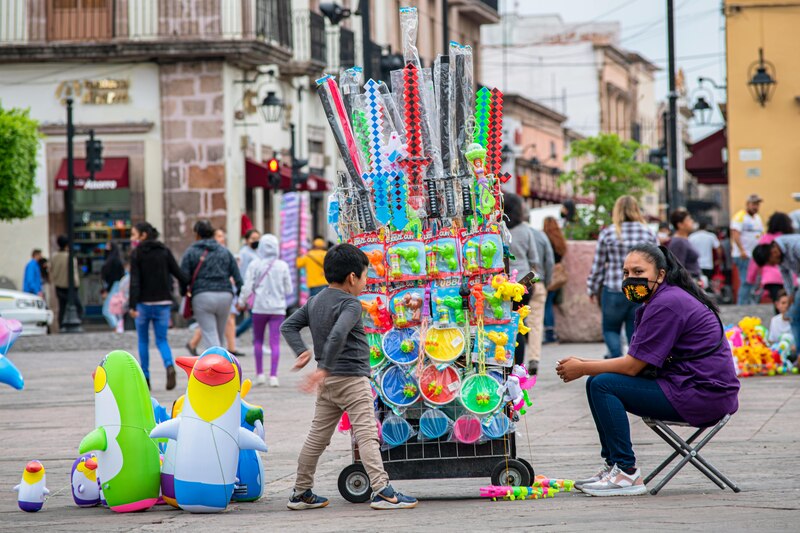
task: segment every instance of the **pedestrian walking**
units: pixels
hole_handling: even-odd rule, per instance
[[[755,261],[751,261],[748,267],[747,282],[755,287],[759,287],[757,301],[761,301],[761,296],[766,289],[771,300],[775,306],[779,293],[784,290],[781,272],[777,266],[770,265],[758,266]],[[759,238],[758,245],[772,243],[776,237],[786,234],[794,234],[792,222],[790,218],[787,214],[780,212],[775,212],[768,220],[766,233]]]
[[[567,242],[556,219],[552,217],[545,217],[543,224],[543,231],[547,236],[553,251],[554,260],[553,271],[550,283],[547,287],[547,296],[544,309],[544,333],[543,344],[554,343],[558,342],[555,326],[554,306],[561,296],[562,288],[567,283],[567,275],[563,260],[567,253]]]
[[[25,266],[23,280],[23,292],[40,296],[44,296],[42,274],[39,261],[40,262],[42,255],[41,249],[34,249],[31,254],[31,258]]]
[[[182,291],[190,279],[179,267],[172,253],[163,243],[158,240],[159,233],[149,222],[141,222],[134,225],[131,231],[131,239],[133,247],[130,262],[130,277],[128,306],[130,315],[135,321],[140,363],[149,388],[150,384],[149,361],[149,330],[152,323],[156,344],[166,369],[166,390],[173,390],[177,384],[172,354],[167,338],[171,309],[173,302],[173,278],[177,279]]]
[[[312,247],[306,254],[298,258],[296,262],[296,267],[305,269],[306,275],[306,282],[309,289],[309,294],[312,298],[320,292],[328,285],[324,274],[323,265],[327,247],[324,238],[318,237],[313,240]]]
[[[274,235],[266,234],[261,237],[257,250],[258,258],[250,264],[242,291],[239,297],[238,309],[250,308],[253,319],[254,354],[257,384],[263,384],[265,380],[263,368],[263,349],[265,329],[269,326],[269,339],[271,356],[270,375],[269,383],[271,387],[279,387],[278,366],[280,354],[280,329],[286,314],[286,298],[293,293],[292,282],[288,264],[278,257],[279,252],[278,241]]]
[[[258,258],[256,252],[261,235],[259,231],[251,227],[245,232],[244,237],[245,242],[239,252],[239,265],[240,275],[243,280],[246,278],[246,273],[250,263]],[[243,312],[243,318],[236,329],[236,337],[238,337],[251,328],[252,324],[252,313],[248,310]]]
[[[242,281],[236,261],[231,252],[214,240],[214,229],[209,220],[200,220],[193,226],[196,240],[185,253],[181,262],[181,267],[188,277],[191,288],[193,313],[202,333],[202,342],[206,348],[221,345],[234,296],[241,289]]]
[[[126,272],[119,245],[109,242],[107,255],[101,271],[102,288],[101,293],[104,299],[103,306],[103,314],[108,324],[113,328],[117,327],[118,320],[117,315],[109,311],[111,297],[116,291],[114,288],[118,289],[118,282],[123,278]]]
[[[733,217],[730,223],[731,251],[734,264],[738,272],[739,286],[737,297],[737,304],[742,306],[753,302],[754,285],[747,283],[747,273],[752,251],[758,243],[759,239],[764,232],[764,225],[758,211],[763,200],[758,194],[751,194],[747,199],[745,209],[738,211]]]
[[[670,216],[670,221],[674,229],[674,233],[667,246],[685,269],[689,272],[693,279],[700,280],[702,274],[699,262],[699,254],[690,241],[689,237],[694,228],[694,220],[687,210],[683,209],[677,209]]]
[[[369,260],[363,252],[351,244],[341,244],[330,248],[323,267],[330,286],[310,300],[284,322],[281,331],[297,357],[293,370],[301,370],[311,359],[312,353],[306,346],[300,332],[308,326],[311,332],[317,369],[301,384],[301,389],[307,392],[317,391],[314,419],[305,442],[300,452],[294,489],[287,506],[294,511],[326,507],[328,500],[313,493],[314,477],[319,459],[329,443],[343,412],[347,410],[352,428],[352,434],[357,444],[361,461],[367,473],[372,491],[371,507],[375,509],[399,509],[416,507],[417,500],[395,491],[392,487],[382,461],[379,437],[374,414],[372,389],[370,385],[370,349],[362,323],[362,307],[357,297],[366,285]]]
[[[635,198],[625,195],[616,200],[612,213],[612,225],[605,228],[600,232],[591,271],[587,281],[588,294],[591,300],[600,304],[602,315],[602,325],[603,337],[608,349],[607,359],[622,356],[621,329],[625,325],[627,340],[631,341],[635,330],[634,315],[640,304],[629,301],[622,292],[623,262],[628,253],[634,246],[647,243],[658,245],[657,238],[646,224]]]
[[[720,241],[716,235],[708,230],[708,224],[705,222],[700,222],[698,230],[691,233],[688,238],[690,242],[698,253],[698,262],[702,273],[710,281],[714,275],[715,257],[722,253]]]
[[[60,235],[57,239],[57,243],[59,250],[52,256],[50,274],[52,283],[55,288],[59,311],[59,328],[62,329],[65,316],[68,297],[68,276],[69,254],[67,248],[69,241],[67,235]],[[73,271],[74,285],[76,292],[80,285],[79,271],[76,258],[73,256]],[[79,298],[75,297],[75,302],[79,319],[81,319],[83,314],[83,309]]]

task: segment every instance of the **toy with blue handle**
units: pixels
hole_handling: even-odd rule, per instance
[[[5,319],[0,316],[0,383],[4,383],[18,390],[22,390],[24,386],[24,381],[20,372],[9,359],[5,357],[11,347],[22,332],[22,326],[19,321],[12,319]]]

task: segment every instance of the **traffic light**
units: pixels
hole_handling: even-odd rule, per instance
[[[102,141],[92,138],[86,141],[86,169],[90,172],[99,172],[103,169],[102,149],[103,151]]]
[[[268,180],[270,187],[274,190],[279,190],[281,182],[280,171],[280,164],[278,160],[273,157],[267,163],[268,176]]]
[[[295,159],[292,163],[293,170],[292,175],[292,189],[297,189],[298,186],[306,182],[308,179],[309,174],[300,172],[300,169],[304,167],[308,164],[308,160],[304,159]]]

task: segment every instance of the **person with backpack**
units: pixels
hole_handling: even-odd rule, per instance
[[[294,292],[288,263],[278,258],[279,247],[277,237],[268,233],[260,238],[257,249],[258,259],[252,261],[248,269],[244,285],[239,297],[238,306],[239,310],[250,309],[253,321],[254,355],[256,370],[256,385],[265,383],[263,368],[263,348],[265,328],[269,325],[269,337],[271,354],[270,387],[279,387],[279,381],[277,376],[280,353],[280,329],[286,314],[286,297]]]
[[[326,241],[320,237],[316,237],[312,244],[313,248],[296,260],[296,264],[297,268],[303,268],[306,272],[306,278],[309,289],[309,295],[313,297],[327,287],[327,281],[324,274],[323,265],[326,254]]]
[[[167,331],[169,326],[173,289],[173,278],[178,280],[182,290],[190,280],[178,265],[172,253],[162,242],[158,241],[159,232],[148,222],[141,222],[134,225],[131,231],[131,240],[134,247],[130,260],[129,313],[136,323],[140,364],[150,388],[149,357],[149,328],[152,323],[158,348],[166,368],[167,383],[165,388],[170,391],[176,387],[176,376],[171,349],[167,340]]]

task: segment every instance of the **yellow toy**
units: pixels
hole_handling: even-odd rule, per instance
[[[506,355],[506,351],[505,347],[508,342],[508,336],[505,332],[493,331],[487,332],[487,337],[491,342],[495,344],[495,355],[494,357],[497,362],[505,362],[507,358]]]
[[[516,302],[520,302],[526,291],[525,287],[518,283],[510,282],[506,276],[502,275],[497,275],[493,277],[491,284],[492,288],[495,289],[495,298],[499,298],[506,301],[511,300]]]
[[[525,318],[530,314],[531,310],[530,306],[526,305],[521,307],[516,311],[519,315],[519,319],[518,330],[520,334],[525,335],[530,331],[530,328],[526,326],[525,322]]]

